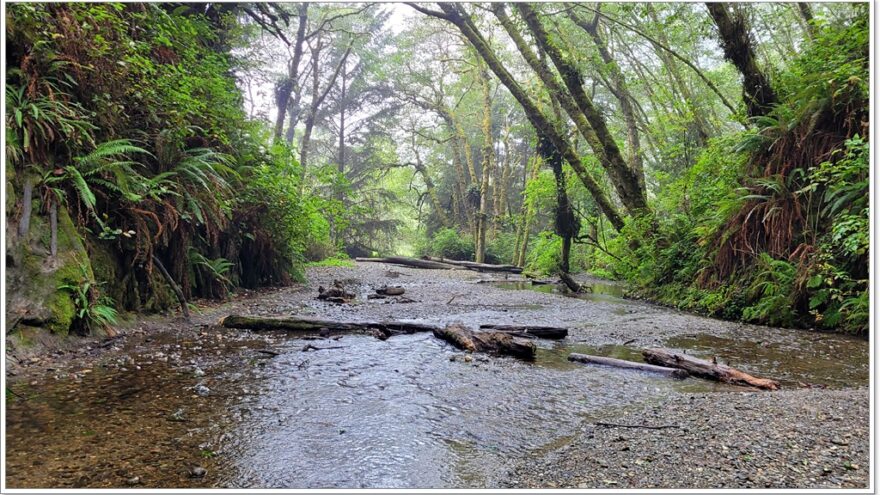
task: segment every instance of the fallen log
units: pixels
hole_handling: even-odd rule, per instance
[[[486,324],[480,324],[480,330],[491,330],[501,332],[516,334],[521,334],[534,337],[548,339],[557,340],[565,338],[568,334],[568,328],[547,326],[529,325],[508,325]]]
[[[221,320],[220,325],[226,328],[235,329],[246,329],[258,331],[276,330],[309,334],[319,333],[323,336],[341,333],[365,333],[370,334],[377,330],[386,337],[393,335],[432,331],[437,327],[425,324],[397,321],[343,322],[304,317],[290,317],[282,318],[236,315],[229,315]]]
[[[749,386],[767,390],[777,390],[781,386],[777,381],[769,379],[756,377],[726,365],[719,364],[684,354],[664,349],[647,349],[642,352],[645,359],[649,363],[662,366],[678,368],[685,370],[694,376],[736,385]]]
[[[394,264],[413,267],[417,268],[432,269],[460,270],[465,268],[450,264],[414,258],[402,257],[391,257],[369,258],[359,257],[354,260],[360,262],[373,262]]]
[[[441,257],[423,256],[422,259],[425,260],[449,264],[465,268],[476,271],[487,272],[495,272],[518,273],[522,273],[522,268],[514,265],[499,265],[459,260],[446,259]]]
[[[595,364],[636,370],[662,374],[674,378],[683,379],[688,377],[689,373],[685,370],[642,363],[601,356],[596,356],[577,353],[573,353],[568,356],[568,361],[578,362],[588,364]]]
[[[375,290],[375,292],[379,295],[392,296],[396,296],[401,295],[405,293],[405,288],[398,286],[394,286],[390,287],[386,285]]]
[[[471,352],[484,352],[498,354],[509,355],[529,360],[535,359],[536,345],[531,340],[514,336],[505,332],[475,332],[461,325],[454,324],[441,328],[437,328],[433,330],[435,336],[450,343],[459,348]]]

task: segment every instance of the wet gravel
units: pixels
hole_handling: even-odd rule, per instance
[[[527,323],[570,327],[567,346],[628,354],[650,346],[678,347],[705,357],[716,351],[744,370],[783,379],[786,390],[772,393],[743,392],[740,388],[721,386],[706,394],[704,382],[684,383],[680,391],[663,399],[633,398],[638,405],[617,411],[612,408],[572,420],[575,432],[543,447],[498,460],[497,479],[467,478],[473,487],[542,488],[765,487],[794,488],[866,487],[868,482],[869,428],[868,343],[822,334],[717,321],[637,301],[600,297],[584,300],[528,290],[508,290],[496,285],[519,277],[463,271],[421,270],[374,263],[359,263],[353,268],[309,268],[309,284],[239,294],[232,301],[200,303],[190,323],[170,315],[138,316],[121,327],[118,338],[70,340],[29,348],[7,348],[7,381],[16,397],[7,396],[7,413],[16,414],[12,438],[7,420],[7,481],[17,487],[140,486],[191,487],[232,486],[224,452],[230,435],[248,436],[247,418],[260,416],[255,385],[271,366],[259,349],[279,349],[287,340],[275,334],[224,331],[216,323],[230,313],[276,316],[304,315],[343,320],[411,319],[436,323]],[[329,287],[337,279],[358,296],[354,304],[335,304],[316,300],[318,285]],[[413,302],[401,303],[394,298],[369,300],[366,296],[382,285],[402,285]],[[595,426],[598,421],[633,425],[676,426],[672,428],[652,429]],[[581,381],[596,380],[606,372],[594,370]],[[561,369],[572,366],[563,359],[568,348],[558,351]],[[121,399],[136,404],[118,415]],[[299,366],[293,374],[309,372]],[[64,439],[75,434],[77,442]]]
[[[623,425],[651,426],[655,429],[587,424],[572,442],[554,452],[525,460],[512,469],[505,486],[512,488],[867,488],[869,481],[869,392],[867,388],[845,390],[798,390],[773,392],[689,394],[673,397],[663,402],[614,416],[608,422]]]

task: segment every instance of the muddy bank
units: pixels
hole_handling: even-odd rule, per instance
[[[255,294],[225,304],[204,306],[190,324],[167,318],[139,319],[128,326],[120,337],[59,355],[42,355],[7,369],[13,394],[7,394],[7,484],[12,487],[78,486],[223,487],[486,487],[594,483],[595,479],[536,474],[566,463],[529,464],[567,453],[559,448],[581,443],[589,425],[664,403],[703,397],[706,405],[696,418],[711,418],[714,401],[750,407],[739,388],[692,379],[675,381],[634,372],[578,365],[565,360],[571,351],[631,358],[645,345],[675,346],[705,357],[718,356],[745,370],[781,379],[785,388],[867,386],[869,343],[844,337],[720,322],[618,297],[617,289],[594,282],[594,292],[582,299],[523,289],[517,278],[463,271],[440,272],[372,264],[353,267],[310,269],[310,284]],[[433,323],[529,323],[571,327],[569,337],[562,342],[540,341],[536,362],[465,355],[428,335],[406,335],[381,341],[366,335],[347,335],[338,340],[308,340],[279,333],[254,333],[216,328],[217,319],[231,312],[261,315],[307,315],[350,320],[408,319]],[[808,424],[836,434],[864,438],[869,416],[853,413],[850,421]],[[329,287],[335,278],[358,296],[354,304],[338,305],[315,299],[318,285]],[[381,285],[402,285],[412,302],[399,304],[395,299],[369,300],[365,296]],[[845,394],[867,403],[867,388],[852,390],[795,390],[821,397]],[[867,465],[854,456],[853,477],[835,476],[829,487],[857,482]],[[683,486],[692,486],[688,473],[669,467],[658,468]],[[783,432],[784,424],[766,423],[766,435]],[[572,453],[568,470],[585,464]],[[206,476],[192,476],[194,466],[208,470]],[[791,479],[794,487],[810,478]],[[669,446],[679,440],[663,435]],[[307,343],[321,349],[304,352]]]

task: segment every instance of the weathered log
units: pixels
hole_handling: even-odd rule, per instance
[[[573,353],[568,356],[568,360],[588,364],[596,364],[636,370],[662,374],[674,378],[683,379],[688,377],[689,373],[682,369],[659,366],[607,357],[589,355],[577,353]]]
[[[475,332],[456,323],[442,328],[437,328],[433,332],[436,337],[447,341],[459,348],[471,352],[483,352],[508,355],[530,360],[535,358],[536,347],[531,340],[518,337],[506,332]]]
[[[435,269],[456,270],[465,269],[462,267],[446,263],[442,263],[433,261],[414,258],[402,257],[392,257],[370,258],[359,257],[354,260],[360,262],[374,262],[394,264],[426,269]]]
[[[405,288],[398,286],[391,287],[385,286],[382,287],[375,290],[378,295],[395,296],[401,295],[405,293]]]
[[[438,328],[433,330],[434,336],[450,343],[456,347],[471,352],[477,352],[476,344],[473,339],[473,331],[459,325],[449,325],[443,328]]]
[[[495,272],[518,273],[522,273],[522,268],[514,265],[501,265],[482,263],[460,260],[453,260],[439,257],[423,256],[422,259],[425,260],[443,263],[458,266],[472,270],[484,272]]]
[[[777,381],[769,379],[756,377],[726,365],[719,364],[684,354],[664,349],[647,349],[642,352],[645,360],[650,363],[670,367],[679,368],[685,370],[694,376],[736,385],[749,386],[769,390],[777,390],[781,386]]]
[[[229,315],[220,322],[221,327],[235,329],[246,329],[258,331],[277,330],[307,334],[318,333],[325,336],[336,333],[361,333],[372,334],[375,330],[387,337],[391,335],[431,331],[438,327],[425,324],[397,321],[343,322],[304,317],[290,317],[280,318],[238,315]]]
[[[576,293],[581,292],[583,288],[566,272],[560,272],[559,276],[561,280],[571,292]]]
[[[509,325],[487,324],[481,324],[480,327],[481,330],[489,329],[497,332],[502,332],[514,334],[523,334],[527,336],[556,340],[565,338],[568,334],[568,328],[547,326],[529,325]]]

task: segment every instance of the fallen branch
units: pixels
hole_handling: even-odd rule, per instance
[[[563,339],[568,335],[568,328],[547,326],[527,325],[507,325],[483,324],[479,326],[481,330],[489,329],[495,331],[516,334],[523,334],[527,336],[556,340]]]
[[[337,349],[341,349],[346,347],[348,346],[338,346],[322,347],[318,347],[311,344],[307,344],[300,350],[303,352],[307,352],[310,350],[322,350]]]
[[[643,351],[643,356],[647,362],[658,365],[683,369],[692,375],[707,379],[743,386],[749,386],[767,390],[777,390],[780,386],[777,381],[753,376],[729,366],[712,362],[664,349],[648,349]]]
[[[588,364],[595,364],[622,368],[662,374],[670,377],[682,379],[688,377],[689,373],[685,370],[623,360],[609,357],[588,355],[577,353],[573,353],[568,356],[568,361],[578,362]]]
[[[631,425],[621,424],[602,422],[597,422],[593,424],[597,426],[610,427],[630,428],[647,429],[658,430],[670,428],[678,428],[678,425],[660,425],[656,426],[648,425]]]

